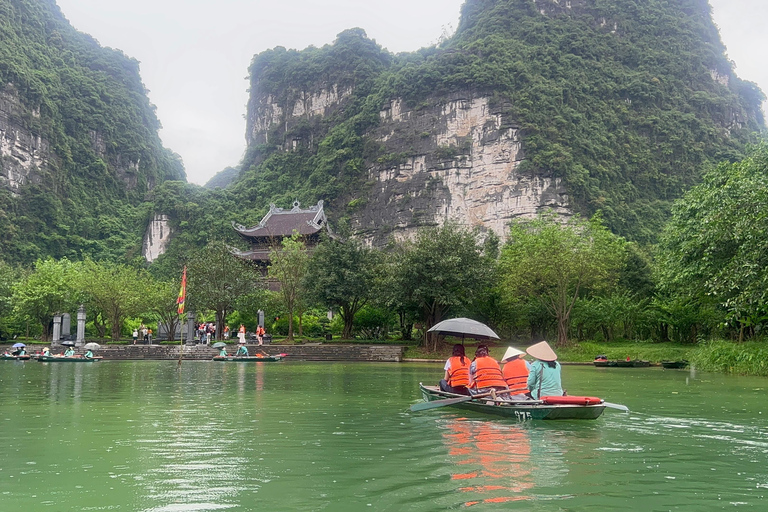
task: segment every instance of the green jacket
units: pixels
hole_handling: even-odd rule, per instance
[[[537,360],[531,364],[529,376],[528,375],[527,385],[534,399],[538,399],[543,396],[563,396],[563,391],[561,381],[561,365],[555,361],[555,368],[550,367],[546,362]]]

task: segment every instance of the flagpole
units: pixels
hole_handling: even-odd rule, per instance
[[[183,350],[183,317],[185,305],[186,293],[187,267],[184,266],[181,286],[177,302],[177,312],[179,316],[180,344],[178,366],[182,366]]]

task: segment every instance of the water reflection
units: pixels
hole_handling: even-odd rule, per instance
[[[530,500],[529,491],[534,488],[534,479],[532,473],[530,432],[522,426],[486,421],[474,421],[463,418],[450,420],[444,424],[443,438],[457,470],[451,474],[451,479],[460,483],[459,491],[467,493],[468,500],[463,505],[469,506],[481,503],[499,503]]]

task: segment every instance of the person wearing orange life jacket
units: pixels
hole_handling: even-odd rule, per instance
[[[498,362],[489,355],[489,348],[485,345],[479,345],[476,350],[474,361],[471,363],[469,373],[469,386],[470,394],[478,394],[491,392],[495,395],[495,391],[506,391],[508,388],[501,371]],[[506,400],[506,394],[501,394],[498,398]]]
[[[452,357],[447,360],[444,368],[445,372],[444,378],[440,382],[440,389],[444,391],[459,394],[468,395],[469,373],[470,360],[465,354],[465,350],[464,346],[460,344],[456,344],[453,348]]]
[[[511,400],[525,400],[530,398],[530,394],[527,386],[527,382],[529,374],[529,363],[520,357],[526,353],[513,347],[508,347],[502,359],[505,364],[502,370],[503,376],[510,390],[509,396]]]

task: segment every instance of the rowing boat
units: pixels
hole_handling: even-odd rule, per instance
[[[662,361],[661,363],[663,368],[668,369],[681,369],[686,368],[690,363],[686,360],[681,360],[679,361]]]
[[[214,361],[227,362],[272,362],[281,361],[284,357],[281,355],[275,355],[271,356],[225,356],[214,356],[213,359]]]
[[[36,359],[40,362],[65,362],[80,363],[95,362],[100,361],[103,357],[98,357],[88,358],[80,356],[69,357],[61,356],[38,356]]]
[[[602,414],[606,406],[603,400],[586,397],[567,397],[546,397],[542,400],[536,400],[509,402],[501,400],[493,400],[488,397],[480,399],[473,399],[450,404],[449,407],[491,415],[513,418],[519,421],[534,420],[577,419],[596,419]],[[436,386],[427,386],[420,383],[419,387],[423,398],[427,402],[451,399],[466,398],[466,396],[442,391]],[[552,403],[554,402],[572,402],[570,403]]]
[[[638,360],[632,360],[628,361],[624,360],[613,360],[595,359],[593,363],[595,367],[614,367],[627,368],[650,367],[650,361]]]
[[[32,357],[28,355],[17,356],[11,355],[8,356],[4,355],[0,355],[0,359],[5,360],[28,360]]]

